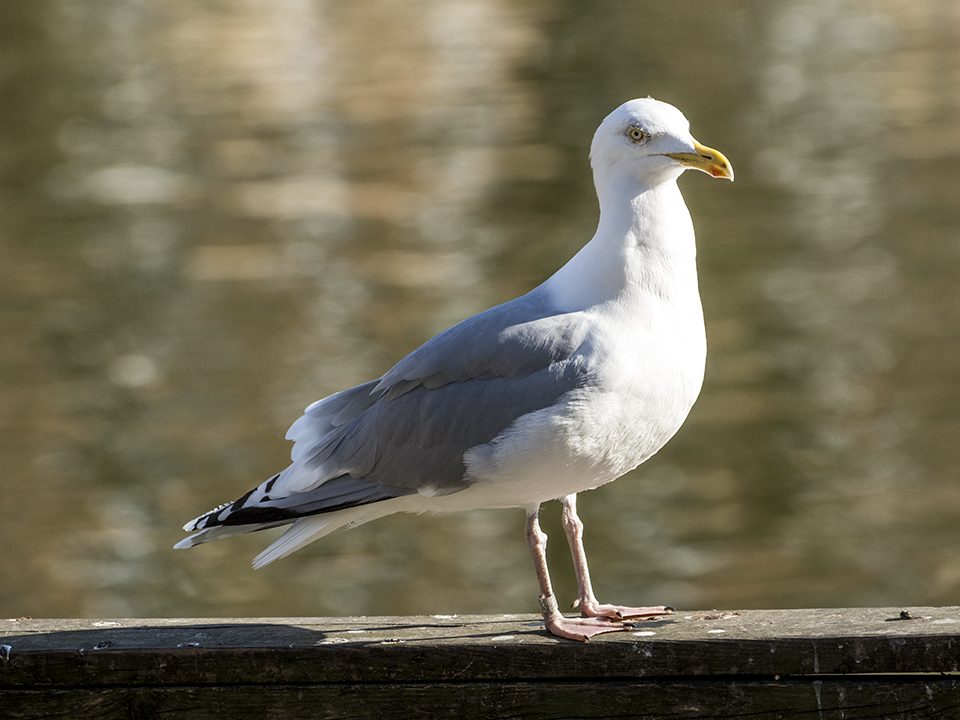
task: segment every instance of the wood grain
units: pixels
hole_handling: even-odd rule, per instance
[[[219,716],[276,717],[529,717],[766,717],[867,718],[960,717],[960,607],[682,612],[580,644],[547,636],[538,616],[101,620],[2,620],[0,630],[0,717],[175,717],[188,719]]]

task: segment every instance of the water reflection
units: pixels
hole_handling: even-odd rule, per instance
[[[16,615],[257,615],[533,611],[535,591],[518,511],[393,518],[334,536],[256,574],[247,563],[269,540],[253,535],[174,554],[182,522],[253,485],[287,460],[283,432],[308,401],[378,375],[417,344],[461,318],[524,292],[565,261],[591,234],[597,215],[585,156],[591,134],[602,116],[629,96],[651,94],[684,108],[699,138],[729,154],[739,170],[735,186],[682,180],[698,229],[710,353],[705,391],[687,426],[667,449],[631,477],[585,496],[580,505],[600,594],[623,601],[697,607],[954,603],[960,586],[956,347],[960,317],[956,285],[960,133],[960,12],[948,1],[870,4],[811,0],[591,7],[472,0],[401,7],[387,1],[220,4],[50,0],[2,7],[0,23],[15,40],[0,45],[4,68],[0,199],[0,418],[4,467],[2,608]]]

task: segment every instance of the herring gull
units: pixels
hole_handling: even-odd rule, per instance
[[[482,508],[523,508],[527,513],[526,538],[535,563],[546,630],[560,637],[579,640],[629,627],[624,620],[669,614],[669,606],[629,607],[598,603],[591,586],[575,495],[617,479],[652,456],[678,431],[701,390],[707,346],[697,280],[694,228],[676,181],[687,167],[733,180],[732,166],[722,154],[695,141],[680,110],[650,98],[626,102],[605,118],[594,135],[589,156],[601,211],[596,235],[563,267],[528,294],[462,321],[423,344],[379,378],[312,403],[286,433],[293,442],[290,466],[238,499],[203,515],[184,526],[192,535],[175,546],[185,548],[223,537],[289,524],[289,529],[254,560],[255,568],[268,564],[343,526],[366,522],[395,512],[454,511]],[[553,592],[546,562],[546,538],[537,521],[541,502],[561,499],[563,527],[572,552],[577,579],[579,617],[562,616]]]

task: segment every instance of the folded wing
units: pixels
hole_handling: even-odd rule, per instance
[[[311,405],[286,434],[294,443],[291,465],[239,499],[203,515],[185,526],[186,531],[201,531],[178,544],[184,548],[216,538],[291,523],[298,518],[352,508],[417,493],[428,496],[456,493],[475,481],[465,477],[464,452],[492,440],[523,415],[552,405],[564,394],[589,382],[590,370],[582,350],[589,341],[590,319],[582,313],[552,315],[544,293],[536,291],[463,321],[427,342],[400,362],[379,379],[333,395]]]

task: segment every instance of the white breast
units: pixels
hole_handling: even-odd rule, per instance
[[[563,396],[553,406],[522,416],[490,443],[469,449],[463,458],[472,487],[443,501],[467,507],[526,507],[605,484],[634,468],[658,451],[679,429],[699,394],[704,374],[706,343],[697,279],[693,228],[678,188],[671,181],[622,204],[622,217],[603,216],[595,238],[543,285],[559,312],[582,312],[590,318],[591,330],[581,350],[588,356],[592,370],[588,384]]]

